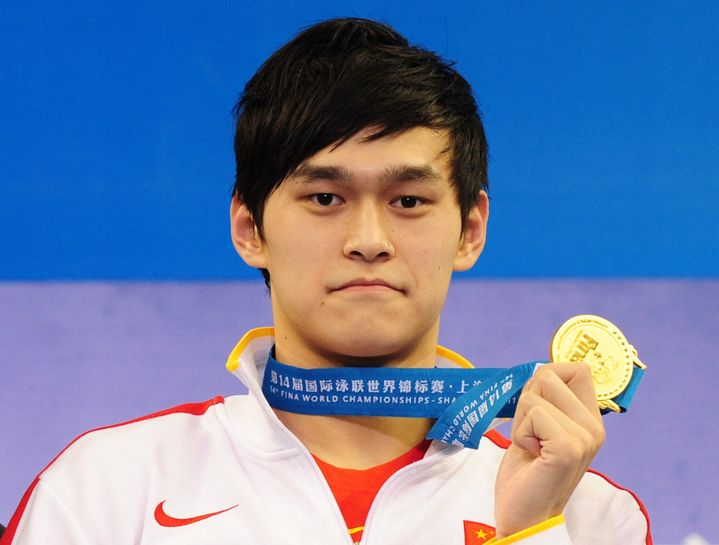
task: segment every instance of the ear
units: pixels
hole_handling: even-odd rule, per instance
[[[251,213],[244,203],[240,202],[236,195],[232,198],[230,210],[231,230],[232,241],[235,249],[248,266],[256,268],[267,268],[266,258],[264,250],[264,243],[255,224]]]
[[[470,269],[474,264],[482,253],[486,239],[487,222],[489,213],[489,200],[486,192],[482,191],[479,198],[470,211],[469,217],[467,218],[453,266],[453,271],[465,271]]]

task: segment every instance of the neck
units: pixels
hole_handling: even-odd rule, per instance
[[[307,415],[273,409],[282,423],[299,438],[312,454],[326,462],[339,467],[355,469],[364,469],[384,463],[404,454],[424,440],[433,423],[433,419],[417,418],[351,416]],[[368,362],[356,357],[329,357],[295,343],[287,342],[287,338],[276,334],[276,357],[278,361],[291,365],[308,368],[329,367],[341,367],[346,364],[372,367],[384,365],[395,367],[434,367],[436,355],[436,331],[419,343],[415,343],[409,351],[399,350],[390,356],[367,358]]]
[[[288,429],[294,433],[313,455],[332,465],[339,467],[355,469],[364,469],[384,463],[400,456],[419,444],[427,436],[433,420],[416,418],[333,416],[306,415],[275,410],[278,417]]]

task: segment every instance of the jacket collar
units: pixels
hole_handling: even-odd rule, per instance
[[[255,448],[267,454],[270,450],[276,454],[293,452],[297,454],[297,449],[308,452],[296,436],[281,423],[265,398],[261,387],[268,357],[274,342],[274,329],[270,327],[260,327],[248,331],[237,344],[228,357],[226,368],[246,386],[255,403],[251,409],[258,409],[264,422],[268,425],[257,431],[256,436],[247,438]],[[454,351],[437,345],[435,366],[442,368],[473,368],[472,364]],[[425,458],[437,452],[451,454],[465,449],[434,441]],[[501,421],[495,420],[493,427]]]
[[[243,374],[237,374],[241,368],[255,368],[257,372],[255,377],[261,381],[269,352],[274,342],[274,329],[270,327],[260,327],[248,331],[237,344],[228,358],[226,368],[244,382]],[[472,364],[459,354],[445,347],[438,345],[436,351],[436,357],[435,366],[441,368],[473,368]]]

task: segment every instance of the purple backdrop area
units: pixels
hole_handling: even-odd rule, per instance
[[[260,283],[92,283],[0,284],[0,365],[4,387],[0,402],[2,437],[0,444],[0,522],[7,522],[27,485],[52,457],[77,434],[94,427],[114,423],[173,405],[242,391],[238,382],[223,369],[227,354],[246,329],[271,323],[267,297]],[[719,541],[719,522],[715,516],[719,498],[717,451],[719,447],[719,433],[713,419],[719,385],[715,346],[719,333],[719,281],[640,280],[624,281],[500,281],[460,280],[453,285],[444,313],[441,342],[461,352],[478,365],[507,365],[546,356],[552,331],[569,316],[581,313],[600,314],[618,323],[650,368],[629,415],[605,417],[609,437],[594,466],[637,492],[650,510],[656,543],[676,543],[694,531],[710,541]]]

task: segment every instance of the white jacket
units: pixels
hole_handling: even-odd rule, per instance
[[[270,328],[250,331],[234,351],[227,365],[249,389],[249,394],[185,405],[114,426],[88,432],[71,443],[33,482],[13,517],[0,545],[183,545],[216,544],[349,545],[353,542],[331,491],[311,454],[279,421],[261,394],[261,378],[272,339]],[[465,545],[464,520],[494,525],[494,483],[506,445],[494,432],[483,438],[478,451],[434,442],[424,458],[398,471],[381,488],[370,510],[362,538],[363,545]],[[581,481],[562,516],[501,541],[525,545],[600,544],[637,545],[651,542],[644,510],[632,494],[613,485],[599,474],[589,473]],[[445,349],[438,349],[438,365],[466,365],[462,358]]]

